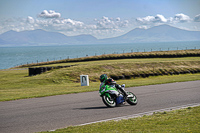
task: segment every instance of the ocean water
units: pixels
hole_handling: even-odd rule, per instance
[[[83,45],[76,45],[54,46],[41,46],[19,47],[0,47],[0,69],[5,69],[13,67],[24,64],[31,63],[50,61],[64,59],[70,58],[74,58],[90,56],[106,54],[121,53],[137,52],[158,51],[178,50],[193,49],[200,49],[200,41],[197,41],[193,42],[178,42],[146,43],[142,43],[120,44],[105,44]]]

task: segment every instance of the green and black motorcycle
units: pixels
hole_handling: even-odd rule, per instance
[[[107,107],[113,107],[118,106],[125,103],[126,102],[130,104],[131,105],[136,105],[138,101],[136,95],[131,92],[127,91],[125,92],[129,95],[128,96],[124,96],[124,94],[119,90],[114,86],[116,85],[106,85],[105,87],[99,90],[99,93],[102,98],[102,99],[104,103]],[[125,84],[121,85],[122,89],[124,90],[125,88]]]

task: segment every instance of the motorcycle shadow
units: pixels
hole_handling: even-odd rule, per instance
[[[79,109],[83,110],[96,109],[108,109],[108,107],[104,106],[100,106],[102,107],[91,107],[79,108]]]
[[[79,109],[84,110],[97,109],[112,109],[109,107],[105,106],[102,106],[98,107],[90,107],[80,108],[76,108]],[[129,106],[131,105],[127,105],[121,104],[115,107],[113,108],[124,107]]]

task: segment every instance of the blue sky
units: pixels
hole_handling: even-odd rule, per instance
[[[195,31],[200,31],[200,0],[0,0],[0,34],[10,30],[20,31],[27,30],[43,29],[49,31],[54,31],[62,33],[69,36],[77,35],[82,34],[90,34],[98,38],[105,38],[118,36],[126,33],[131,30],[135,28],[145,28],[145,29],[162,24],[167,24],[183,29]]]

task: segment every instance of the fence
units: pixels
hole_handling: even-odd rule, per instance
[[[173,47],[175,48],[167,48],[163,49],[165,48],[151,49],[153,48],[149,49],[131,49],[124,51],[126,50],[122,50],[117,52],[116,51],[112,52],[105,52],[101,54],[94,53],[92,54],[85,54],[85,56],[83,55],[81,56],[75,55],[72,57],[69,56],[65,57],[60,57],[56,59],[57,58],[42,60],[38,60],[30,62],[22,63],[16,65],[16,66],[25,65],[36,63],[39,64],[37,63],[45,62],[56,61],[64,59],[69,59],[78,58],[92,56],[104,55],[109,54],[121,54],[137,52],[146,52],[161,51],[165,51],[180,50],[189,50],[198,49],[197,47],[191,48],[186,47],[183,49],[184,48],[175,47],[177,48]]]

